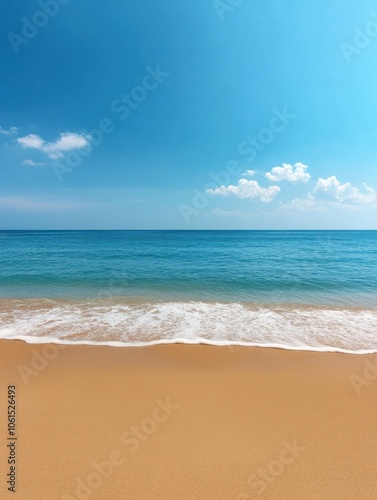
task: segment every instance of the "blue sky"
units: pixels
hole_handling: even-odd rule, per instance
[[[377,69],[377,5],[371,1],[299,2],[291,0],[197,0],[156,2],[151,0],[79,0],[17,0],[4,0],[0,26],[0,228],[5,229],[233,229],[377,229]]]

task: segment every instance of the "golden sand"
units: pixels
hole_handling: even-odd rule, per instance
[[[0,498],[26,500],[70,500],[75,499],[128,500],[246,500],[251,499],[318,500],[377,499],[377,357],[326,353],[300,352],[240,347],[219,347],[176,345],[135,348],[118,348],[87,346],[30,345],[19,341],[0,341]],[[8,456],[7,399],[8,386],[16,386],[16,494],[7,490]]]

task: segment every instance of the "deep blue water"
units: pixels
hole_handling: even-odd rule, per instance
[[[249,302],[360,305],[377,306],[377,231],[0,231],[0,298],[58,298],[85,299],[103,297],[132,297],[144,299]]]

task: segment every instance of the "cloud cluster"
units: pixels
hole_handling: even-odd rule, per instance
[[[271,172],[266,172],[265,176],[269,181],[274,182],[288,181],[291,182],[302,182],[307,183],[311,179],[311,175],[307,172],[308,166],[299,162],[293,165],[283,163],[282,166],[277,166],[272,168]]]
[[[30,134],[24,137],[18,138],[17,141],[24,149],[34,149],[47,154],[52,159],[62,158],[64,154],[70,151],[84,148],[89,146],[91,137],[87,135],[75,133],[68,132],[60,134],[59,138],[52,142],[48,142],[44,140],[39,136],[35,134]]]
[[[327,178],[319,178],[304,198],[296,198],[285,204],[279,205],[282,210],[325,212],[334,207],[356,210],[365,204],[377,203],[377,192],[367,184],[363,184],[363,190],[347,182],[342,184],[335,175]],[[280,187],[276,185],[265,187],[261,186],[256,180],[248,180],[242,177],[236,185],[222,185],[218,187],[207,189],[207,193],[213,196],[226,196],[233,195],[239,198],[256,200],[266,203],[272,202],[281,191]],[[280,166],[276,166],[264,175],[270,182],[277,182],[286,181],[293,184],[302,183],[308,183],[311,177],[308,171],[308,166],[300,162],[293,165],[284,163]],[[254,176],[258,171],[248,170],[241,176]],[[221,215],[219,207],[215,215]]]
[[[319,199],[326,201],[348,204],[363,204],[375,202],[377,199],[376,191],[366,184],[363,184],[364,192],[347,182],[343,184],[334,175],[326,179],[319,178],[313,190],[313,195]]]
[[[240,179],[237,186],[235,185],[221,186],[215,189],[211,188],[207,190],[207,194],[213,195],[228,196],[232,194],[240,198],[246,198],[255,199],[265,203],[271,202],[275,197],[281,190],[279,186],[272,186],[265,188],[259,185],[257,181],[252,180]]]

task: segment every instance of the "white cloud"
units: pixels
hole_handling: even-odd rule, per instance
[[[240,198],[244,198],[257,199],[263,202],[267,203],[272,201],[275,197],[281,190],[279,186],[270,186],[269,188],[265,188],[259,185],[257,181],[252,180],[240,179],[237,186],[233,185],[223,186],[213,189],[212,188],[207,190],[207,194],[214,195],[227,196],[232,194]]]
[[[8,136],[16,134],[18,130],[17,127],[12,127],[8,130],[4,129],[0,126],[0,134]]]
[[[17,141],[21,146],[25,148],[29,148],[41,150],[43,149],[44,141],[38,136],[34,134],[30,134],[30,135],[20,138],[17,139]]]
[[[363,183],[364,193],[358,188],[352,185],[349,182],[342,184],[334,175],[326,179],[319,178],[313,191],[313,194],[318,198],[326,201],[347,204],[366,204],[375,202],[377,199],[376,190]]]
[[[89,145],[90,136],[81,134],[67,132],[65,133],[61,133],[59,138],[52,142],[47,142],[37,135],[33,134],[23,137],[17,139],[18,143],[24,148],[35,149],[45,153],[52,159],[62,158],[66,152],[83,148]]]
[[[308,193],[307,197],[302,199],[298,198],[294,199],[288,203],[281,205],[281,210],[288,211],[293,214],[299,212],[328,212],[334,210],[345,210],[353,212],[361,210],[363,206],[377,202],[377,195],[375,190],[367,185],[363,183],[364,191],[362,191],[348,182],[343,184],[333,175],[327,179],[319,178],[312,192]]]
[[[251,177],[255,175],[256,173],[256,171],[254,170],[246,170],[246,172],[242,173],[242,176],[247,176]]]
[[[34,161],[30,159],[27,159],[23,161],[22,164],[26,166],[36,167],[37,166],[44,166],[48,164],[46,163],[34,162]]]
[[[306,183],[310,180],[311,176],[306,170],[308,169],[308,166],[303,164],[299,162],[293,165],[283,163],[282,166],[277,166],[272,168],[271,172],[266,172],[265,176],[269,181],[274,182],[286,181],[293,182],[302,182]]]

